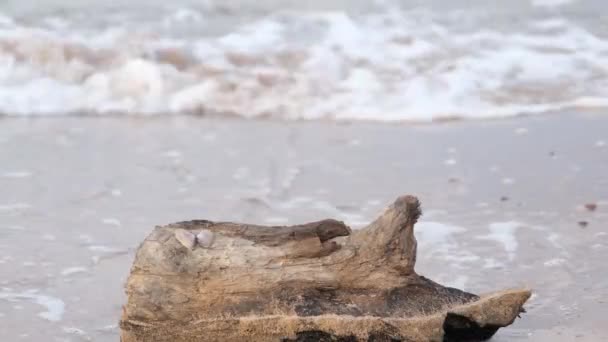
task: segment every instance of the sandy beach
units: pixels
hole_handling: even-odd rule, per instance
[[[434,124],[403,124],[254,121],[175,116],[148,118],[126,117],[0,118],[0,341],[118,341],[117,324],[124,299],[123,286],[137,245],[156,225],[195,218],[247,222],[272,225],[301,223],[326,218],[338,218],[355,228],[363,226],[399,195],[412,193],[421,199],[424,213],[415,233],[419,241],[417,272],[442,283],[477,293],[522,286],[531,288],[535,294],[526,306],[527,312],[510,327],[499,331],[493,341],[600,341],[608,336],[606,324],[608,289],[606,258],[608,254],[608,116],[556,114],[543,116],[484,121],[458,121]]]

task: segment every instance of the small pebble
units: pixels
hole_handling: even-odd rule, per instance
[[[589,223],[587,222],[589,221],[586,221],[582,220],[584,221],[579,221],[578,224],[581,228],[583,228],[587,227]]]
[[[588,203],[584,205],[585,209],[587,209],[587,210],[592,212],[596,210],[597,208],[597,204],[593,203]]]

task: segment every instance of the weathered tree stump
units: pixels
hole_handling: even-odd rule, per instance
[[[520,313],[531,292],[527,290],[509,290],[481,296],[442,286],[415,273],[416,249],[414,226],[421,213],[418,200],[411,195],[399,198],[377,219],[364,229],[353,231],[340,221],[326,220],[295,226],[271,227],[223,222],[197,221],[182,222],[156,228],[139,247],[126,287],[128,301],[124,307],[120,326],[122,342],[254,341],[480,341],[488,339],[501,327],[510,325]]]

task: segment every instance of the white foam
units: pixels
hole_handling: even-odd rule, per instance
[[[501,180],[502,183],[506,185],[511,185],[515,183],[515,180],[512,178],[510,178],[506,177]]]
[[[83,330],[79,328],[73,327],[63,327],[62,329],[64,333],[80,336],[85,338],[88,337],[86,332]],[[86,339],[89,340],[91,339]]]
[[[123,252],[123,250],[108,246],[100,245],[93,245],[88,247],[89,250],[95,252],[110,253],[114,253]]]
[[[477,262],[481,257],[461,248],[454,235],[467,231],[465,228],[449,224],[431,221],[420,221],[416,227],[416,236],[418,243],[418,249],[424,251],[426,257],[432,256],[439,259],[444,263],[448,263],[454,266],[460,266],[465,263]]]
[[[576,2],[576,0],[531,0],[532,5],[540,7],[557,7]]]
[[[66,276],[67,276],[78,273],[83,273],[88,271],[88,268],[84,267],[77,266],[73,267],[70,267],[66,268],[61,271],[61,275]]]
[[[11,203],[13,204],[8,204],[0,205],[0,212],[4,211],[6,212],[10,212],[21,211],[27,209],[31,207],[29,204],[25,203]]]
[[[85,243],[91,243],[93,242],[93,238],[89,235],[84,234],[80,234],[78,239]]]
[[[553,267],[560,266],[566,263],[566,260],[562,258],[554,258],[544,262],[544,266],[549,267]]]
[[[504,264],[499,262],[495,259],[491,258],[487,258],[484,262],[483,268],[491,269],[496,268],[500,268],[504,266]]]
[[[529,22],[530,30],[520,24],[521,31],[504,33],[482,25],[472,33],[445,22],[467,22],[471,17],[469,12],[445,14],[415,10],[401,11],[388,4],[384,8],[359,14],[349,14],[337,11],[315,11],[275,13],[257,19],[224,34],[186,34],[172,30],[186,25],[192,32],[205,31],[206,25],[218,16],[212,7],[202,11],[182,7],[163,13],[146,22],[138,22],[137,13],[120,11],[121,20],[113,20],[110,13],[100,13],[98,19],[108,16],[110,25],[79,27],[84,24],[54,17],[36,21],[46,26],[30,26],[7,17],[0,19],[0,112],[9,115],[97,114],[116,113],[140,115],[207,112],[236,114],[245,117],[273,117],[285,119],[315,119],[399,121],[429,121],[451,117],[475,118],[500,117],[573,108],[608,108],[608,41],[570,20],[558,17]],[[562,5],[566,0],[534,0],[537,6]]]
[[[31,176],[32,174],[32,172],[28,171],[7,171],[9,172],[4,172],[0,174],[0,177],[7,178],[27,178]]]
[[[430,221],[419,221],[416,226],[416,237],[420,244],[428,245],[429,247],[436,248],[448,242],[450,237],[454,234],[463,232],[467,230],[461,227]]]
[[[169,150],[165,152],[162,155],[168,158],[177,159],[181,158],[182,156],[182,152],[177,150]]]
[[[451,158],[450,158],[444,161],[444,163],[445,165],[452,166],[456,164],[458,162],[455,159]]]
[[[55,241],[56,239],[56,237],[52,234],[47,234],[49,233],[42,235],[42,239],[48,241]]]
[[[490,224],[489,228],[490,234],[481,236],[477,236],[478,239],[489,240],[494,241],[502,245],[504,249],[508,254],[509,260],[513,260],[518,247],[518,244],[516,236],[516,231],[521,225],[520,223],[513,221],[507,222],[499,222]]]
[[[249,168],[245,167],[241,167],[236,170],[235,171],[232,176],[234,180],[241,180],[251,177]]]
[[[560,238],[561,240],[561,235],[557,233],[551,233],[547,238],[548,241],[556,248],[563,248],[563,247],[559,242]]]
[[[114,332],[118,331],[118,325],[116,324],[111,324],[104,326],[100,328],[96,329],[97,331],[108,332]]]
[[[46,311],[38,313],[38,316],[44,319],[55,322],[62,319],[65,309],[65,303],[61,299],[46,295],[38,294],[36,290],[29,290],[31,291],[19,292],[0,292],[0,299],[13,300],[30,300],[37,304],[45,307]]]
[[[121,221],[115,218],[104,218],[103,220],[102,218],[102,223],[103,223],[107,225],[117,226],[121,226]]]

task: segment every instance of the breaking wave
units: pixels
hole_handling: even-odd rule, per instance
[[[528,20],[516,29],[507,31],[487,25],[476,25],[474,12],[453,11],[442,15],[426,10],[401,10],[388,7],[381,11],[350,13],[338,11],[281,11],[234,23],[213,31],[221,9],[182,8],[135,19],[122,12],[106,14],[102,22],[88,25],[82,18],[49,16],[32,23],[0,15],[0,112],[6,115],[127,114],[140,115],[225,113],[250,118],[364,120],[387,121],[430,121],[451,118],[490,118],[577,108],[603,108],[608,106],[608,41],[568,18],[558,16]]]

